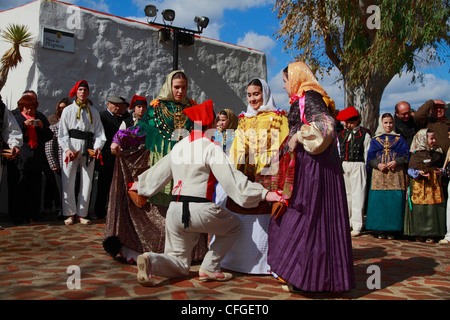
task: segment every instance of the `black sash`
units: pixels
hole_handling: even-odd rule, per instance
[[[189,226],[190,217],[189,204],[190,202],[201,203],[211,202],[211,201],[205,198],[196,197],[192,196],[176,195],[172,195],[172,201],[177,202],[182,202],[183,204],[182,219],[182,223],[184,224],[184,228],[190,227]]]
[[[93,149],[93,133],[88,131],[86,132],[76,129],[70,129],[69,132],[69,137],[76,139],[83,140],[87,143],[85,143],[85,147],[82,153],[82,155],[86,157],[86,164],[89,164],[92,160],[92,158],[88,156],[87,148],[88,149]]]

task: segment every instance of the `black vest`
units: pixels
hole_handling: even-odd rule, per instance
[[[365,155],[364,144],[365,136],[367,132],[360,128],[354,135],[353,150],[353,154],[351,151],[351,139],[347,141],[343,141],[346,134],[347,130],[343,130],[338,134],[338,138],[340,147],[340,157],[341,161],[356,162],[365,162],[364,153]]]

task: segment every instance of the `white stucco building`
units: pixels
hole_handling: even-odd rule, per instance
[[[39,99],[39,110],[48,115],[54,112],[57,101],[67,95],[77,80],[86,79],[90,85],[90,98],[99,110],[106,108],[106,98],[112,95],[125,97],[129,101],[134,94],[146,96],[149,101],[156,97],[168,73],[172,71],[173,53],[173,42],[158,42],[158,28],[144,23],[87,9],[57,1],[37,0],[16,8],[0,12],[0,28],[4,29],[10,23],[28,25],[36,43],[32,49],[20,48],[23,60],[16,69],[10,71],[7,82],[0,93],[10,109],[14,109],[23,91],[31,89],[37,92]],[[207,99],[213,99],[216,111],[227,107],[238,113],[246,109],[246,84],[254,77],[267,78],[266,57],[261,51],[251,49],[195,35],[195,45],[179,48],[178,68],[185,71],[189,78],[189,86],[188,95],[200,103]],[[0,40],[0,56],[9,48],[10,44]]]
[[[97,109],[102,110],[106,108],[106,97],[111,96],[122,96],[129,101],[134,94],[145,96],[149,102],[157,96],[167,74],[172,71],[173,61],[173,41],[159,42],[158,34],[159,28],[145,23],[103,13],[53,0],[37,0],[16,8],[0,12],[0,29],[2,30],[11,23],[26,25],[34,37],[34,47],[20,49],[23,60],[15,69],[10,70],[6,84],[0,92],[4,101],[10,109],[15,109],[18,101],[26,89],[37,91],[39,102],[39,110],[48,116],[55,112],[55,106],[60,99],[67,96],[76,82],[83,79],[88,81],[90,88],[89,98]],[[189,80],[188,96],[200,103],[208,99],[213,99],[216,112],[224,108],[229,108],[238,113],[246,109],[246,85],[251,79],[256,77],[267,79],[266,57],[261,51],[230,44],[196,35],[194,45],[179,48],[178,67],[187,73]],[[6,179],[2,179],[0,197],[0,212],[6,213]],[[10,48],[10,44],[0,39],[0,57]]]

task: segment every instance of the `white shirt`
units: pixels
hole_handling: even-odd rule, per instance
[[[23,138],[22,131],[19,126],[14,116],[10,110],[5,106],[3,125],[2,132],[3,138],[10,148],[12,148],[16,146],[20,148],[23,143]]]
[[[241,172],[237,170],[227,157],[219,145],[215,144],[205,137],[195,138],[191,141],[192,135],[186,137],[175,145],[170,153],[160,160],[152,167],[139,176],[138,189],[139,194],[149,197],[154,195],[172,180],[175,186],[179,185],[173,192],[174,195],[184,195],[212,199],[214,183],[212,177],[216,178],[223,188],[228,196],[241,206],[250,208],[255,207],[262,201],[264,201],[268,190],[264,188],[261,184],[250,182],[246,176]]]
[[[61,116],[58,137],[58,141],[64,153],[69,150],[74,151],[82,151],[85,147],[85,141],[80,139],[69,138],[69,130],[73,129],[77,129],[84,132],[93,132],[94,141],[93,148],[96,149],[101,149],[106,142],[106,138],[98,110],[91,106],[89,107],[92,117],[92,123],[90,123],[89,115],[86,109],[82,109],[80,115],[80,119],[77,119],[77,114],[79,107],[74,101],[73,103],[64,109]]]

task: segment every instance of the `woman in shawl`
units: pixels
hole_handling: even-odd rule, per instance
[[[347,203],[342,169],[337,152],[333,102],[318,82],[308,66],[301,61],[289,65],[283,72],[284,87],[290,98],[291,105],[288,116],[290,130],[288,147],[290,151],[295,153],[295,173],[292,192],[288,202],[288,208],[284,214],[270,221],[268,262],[272,269],[286,285],[282,287],[292,292],[299,290],[313,292],[332,291],[348,291],[355,286],[352,251]]]
[[[20,156],[14,160],[20,173],[19,179],[15,181],[8,181],[8,187],[13,200],[9,203],[11,217],[15,224],[29,223],[32,220],[38,220],[41,206],[41,199],[42,173],[45,167],[46,162],[45,151],[45,143],[53,138],[53,133],[49,128],[49,123],[46,117],[41,113],[36,110],[38,106],[38,102],[36,98],[30,95],[23,95],[17,103],[19,112],[14,115],[23,136],[23,143],[20,149]],[[26,195],[25,202],[23,196]]]
[[[113,257],[119,254],[128,262],[136,261],[137,255],[150,251],[160,253],[164,251],[165,235],[165,218],[168,206],[171,200],[173,182],[169,183],[162,191],[150,199],[144,207],[138,207],[127,194],[130,184],[138,180],[138,176],[165,156],[180,139],[192,129],[192,123],[183,112],[183,110],[197,103],[187,97],[188,81],[186,74],[182,71],[176,70],[169,74],[156,99],[152,101],[145,114],[137,125],[124,130],[119,130],[114,137],[111,147],[113,153],[118,155],[114,171],[107,217],[103,246],[106,252]],[[207,235],[203,235],[193,253],[193,260],[201,260],[207,250]]]
[[[389,113],[384,113],[380,117],[377,129],[375,135],[372,139],[368,153],[367,161],[373,169],[368,199],[368,203],[366,225],[366,229],[370,230],[374,230],[379,238],[383,238],[394,239],[394,233],[402,232],[404,223],[407,166],[409,158],[409,147],[405,139],[399,134],[394,131],[394,117]]]
[[[263,79],[254,79],[247,85],[247,92],[248,102],[247,111],[239,116],[239,122],[230,152],[230,158],[238,170],[242,172],[253,182],[258,182],[270,190],[271,178],[275,172],[276,162],[280,145],[288,135],[288,125],[285,111],[277,109],[268,84]],[[253,274],[270,274],[270,267],[267,263],[268,234],[268,228],[270,220],[271,207],[267,202],[261,202],[257,208],[248,209],[241,207],[228,197],[226,201],[226,208],[235,214],[241,221],[242,231],[231,249],[222,261],[221,267],[238,272]]]
[[[218,114],[216,119],[217,125],[217,129],[214,135],[214,140],[222,146],[222,148],[228,156],[234,139],[234,135],[238,125],[238,119],[231,109],[222,109]]]
[[[423,237],[426,237],[426,243],[432,243],[435,241],[434,237],[443,237],[446,232],[446,207],[441,180],[442,168],[445,159],[442,149],[435,144],[434,132],[429,129],[421,129],[416,134],[413,139],[410,150],[410,160],[408,174],[411,178],[410,181],[408,203],[406,208],[404,230],[405,235],[416,237],[416,241],[422,241]]]

